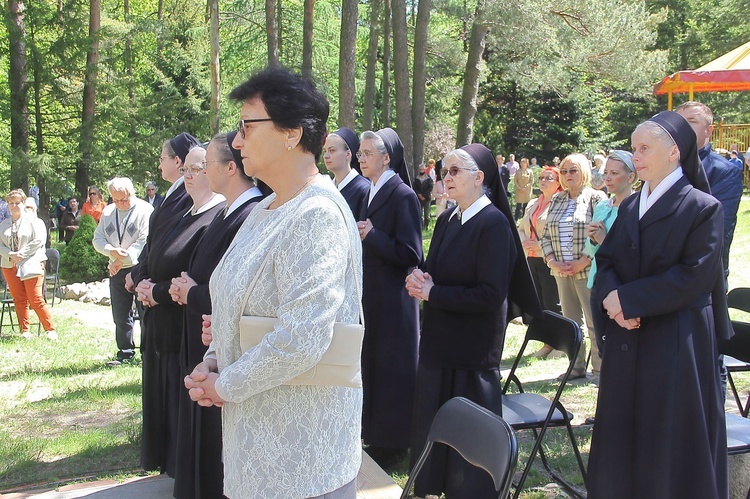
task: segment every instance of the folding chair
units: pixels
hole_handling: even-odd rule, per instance
[[[523,342],[503,388],[503,418],[516,430],[531,429],[535,438],[535,442],[522,474],[516,486],[514,498],[519,496],[538,451],[544,466],[551,477],[575,497],[584,497],[576,488],[550,467],[541,445],[548,427],[566,427],[584,482],[586,478],[586,471],[571,426],[573,415],[566,410],[560,400],[564,388],[573,367],[582,342],[582,334],[578,325],[573,321],[553,312],[544,310],[544,320],[533,321],[529,326]],[[530,340],[539,341],[565,353],[570,361],[552,401],[541,395],[524,392],[523,386],[515,373]],[[519,393],[507,394],[511,381],[517,386]]]
[[[432,423],[425,447],[410,473],[400,499],[407,499],[416,477],[424,465],[435,442],[447,445],[454,449],[468,462],[486,471],[492,477],[499,499],[508,497],[512,477],[516,467],[518,451],[514,430],[500,417],[488,410],[462,397],[455,397],[446,402],[438,411]]]
[[[46,299],[48,287],[47,285],[50,281],[52,284],[52,293],[51,306],[54,306],[55,298],[60,289],[59,276],[59,268],[60,254],[58,250],[53,248],[48,248],[46,251],[47,260],[45,278],[45,299]]]
[[[727,369],[728,382],[740,413],[743,417],[747,417],[750,410],[750,396],[744,405],[741,400],[732,377],[732,373],[750,371],[750,335],[747,327],[742,326],[743,322],[731,321],[736,334],[727,342],[723,342],[720,346],[720,353],[724,354],[724,363]],[[727,296],[728,307],[750,313],[750,288],[735,288],[730,291]]]
[[[3,296],[0,300],[0,336],[4,327],[9,326],[12,333],[16,332],[16,321],[14,317],[15,313],[15,304],[13,299],[9,292],[8,286],[6,281],[4,288]],[[37,335],[41,334],[41,324],[38,320],[35,322],[31,322],[30,326],[36,324],[37,328]],[[6,322],[6,315],[7,313],[8,322]],[[20,331],[20,323],[19,326],[19,333]]]

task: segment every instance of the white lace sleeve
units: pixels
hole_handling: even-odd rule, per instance
[[[285,232],[273,246],[271,258],[263,273],[271,273],[278,292],[277,325],[258,346],[243,353],[238,360],[222,369],[216,387],[218,394],[228,402],[241,402],[254,395],[284,383],[309,369],[318,362],[330,344],[336,314],[343,302],[345,293],[345,276],[348,266],[340,263],[349,259],[348,236],[344,220],[338,207],[331,200],[326,199],[301,210]]]

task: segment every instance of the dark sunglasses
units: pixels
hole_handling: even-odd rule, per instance
[[[273,121],[273,118],[263,118],[259,119],[240,119],[238,125],[238,132],[241,138],[245,139],[246,133],[246,126],[251,123],[255,123]]]
[[[458,174],[460,170],[471,170],[470,168],[456,167],[458,166],[453,166],[451,167],[446,169],[442,169],[441,172],[441,178],[445,179],[445,178],[449,173],[451,177],[456,177]]]

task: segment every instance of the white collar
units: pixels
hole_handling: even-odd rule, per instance
[[[340,191],[349,183],[355,179],[359,174],[355,169],[351,169],[349,173],[347,175],[337,186],[338,190]]]
[[[176,180],[170,187],[166,193],[164,197],[164,201],[181,185],[184,183],[184,179],[182,176]]]
[[[461,224],[463,225],[474,216],[480,212],[484,208],[488,205],[492,204],[488,197],[484,194],[468,207],[465,211],[461,213]],[[449,217],[449,222],[452,217],[457,214],[460,208],[456,207]]]
[[[649,181],[645,181],[641,190],[641,194],[639,206],[639,218],[640,220],[652,206],[659,199],[673,186],[683,177],[683,171],[680,165],[675,170],[668,175],[657,185],[655,189],[651,192]]]
[[[372,201],[375,196],[383,185],[391,178],[396,175],[395,171],[389,168],[384,171],[379,178],[377,182],[371,185],[369,197],[368,202],[368,206]]]
[[[202,206],[194,213],[192,213],[195,207],[194,203],[189,210],[182,216],[186,216],[190,215],[195,216],[205,212],[210,209],[227,200],[224,196],[220,194],[214,193],[211,199]]]
[[[234,211],[247,201],[253,198],[263,195],[259,188],[255,186],[249,189],[248,189],[241,194],[228,208],[225,214],[224,219],[225,219]]]

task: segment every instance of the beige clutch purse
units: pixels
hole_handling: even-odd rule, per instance
[[[333,336],[330,345],[318,364],[302,374],[288,381],[284,385],[305,385],[338,386],[358,388],[362,387],[361,370],[361,352],[364,333],[364,320],[360,293],[357,288],[357,295],[360,314],[360,324],[334,323]],[[244,315],[240,317],[239,329],[240,345],[243,352],[261,343],[266,335],[273,330],[278,318],[272,317],[248,316]],[[270,251],[266,256],[249,287],[241,304],[244,311],[251,292],[270,257]],[[352,252],[351,264],[354,273],[354,261]]]

